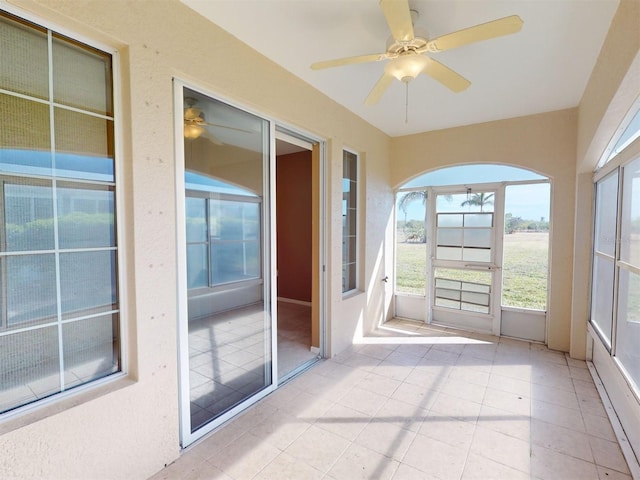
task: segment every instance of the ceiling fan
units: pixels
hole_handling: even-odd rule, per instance
[[[509,16],[444,35],[430,40],[419,32],[417,37],[414,31],[412,13],[418,13],[410,9],[408,0],[381,0],[380,5],[392,35],[388,42],[386,53],[362,55],[318,62],[311,65],[312,70],[385,60],[390,60],[385,66],[383,74],[364,101],[365,105],[375,105],[395,78],[407,84],[421,73],[427,74],[454,92],[460,92],[469,87],[470,82],[452,69],[424,54],[444,51],[481,41],[515,33],[521,30],[523,23],[522,19],[516,15]]]
[[[252,131],[220,124],[212,123],[205,121],[205,116],[201,109],[195,107],[197,100],[187,96],[184,100],[186,107],[184,111],[184,127],[183,129],[185,138],[193,140],[203,136],[216,145],[224,145],[223,142],[213,135],[206,127],[213,127],[231,130],[246,133],[254,133]]]

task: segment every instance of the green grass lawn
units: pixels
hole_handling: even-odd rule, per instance
[[[502,305],[507,306],[546,310],[548,259],[548,233],[533,233],[517,232],[513,234],[505,235],[504,240],[503,285],[503,298]],[[397,243],[397,249],[396,288],[399,293],[425,295],[425,289],[424,282],[426,266],[426,245],[417,243]],[[478,272],[468,271],[462,274],[464,281],[479,281]]]
[[[426,261],[427,256],[425,243],[398,243],[396,253],[396,291],[399,293],[425,295],[425,283]]]

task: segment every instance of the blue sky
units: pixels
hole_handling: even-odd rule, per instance
[[[425,185],[435,186],[452,185],[471,185],[479,183],[492,183],[504,181],[538,180],[546,178],[533,172],[517,168],[500,165],[472,165],[446,168],[422,175],[406,183],[402,188],[408,188]],[[505,202],[505,213],[510,213],[525,220],[534,220],[538,221],[543,218],[548,221],[550,208],[550,186],[547,182],[542,184],[512,185],[506,187]],[[424,209],[420,202],[416,201],[409,205],[407,212],[407,219],[424,219]],[[464,211],[465,207],[460,208],[458,201],[450,207],[444,206],[445,211],[457,210]],[[403,219],[403,213],[399,211],[399,219]],[[479,192],[474,189],[474,194]]]

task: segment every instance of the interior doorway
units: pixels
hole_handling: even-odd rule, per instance
[[[277,129],[276,134],[276,218],[277,282],[277,334],[278,382],[286,380],[317,360],[320,356],[319,253],[319,225],[320,221],[319,184],[320,177],[319,144]]]

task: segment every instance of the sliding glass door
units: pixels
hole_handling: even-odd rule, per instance
[[[183,283],[186,288],[186,296],[182,295],[180,320],[182,441],[184,447],[214,428],[241,409],[270,391],[274,382],[272,363],[273,341],[273,322],[271,294],[270,187],[270,124],[266,120],[181,85],[183,109],[182,145],[184,149],[183,200],[184,235],[182,244],[185,250],[181,252]]]

